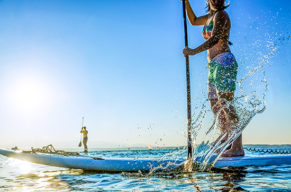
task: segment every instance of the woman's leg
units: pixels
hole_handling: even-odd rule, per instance
[[[226,137],[222,139],[222,142],[226,141],[228,137],[228,136],[231,132],[231,130],[235,128],[237,123],[238,123],[238,117],[235,111],[235,109],[230,103],[233,99],[234,93],[232,92],[223,93],[219,93],[216,88],[215,85],[209,82],[208,85],[208,96],[210,103],[211,109],[215,116],[219,115],[218,116],[218,121],[221,133],[227,133]],[[228,147],[226,152],[224,153],[232,153],[228,155],[232,156],[243,155],[242,142],[242,136],[238,136],[240,137],[234,141],[230,147]],[[215,142],[219,141],[221,137],[219,137]]]
[[[221,134],[226,132],[226,128],[225,123],[226,125],[226,119],[223,111],[222,110],[221,106],[219,102],[219,98],[217,92],[217,90],[214,84],[210,82],[208,82],[208,97],[210,104],[211,109],[215,117],[218,115],[218,122]],[[219,136],[214,143],[214,145],[213,146],[217,144],[218,141],[223,143],[223,142],[227,140],[228,135],[223,135],[223,134]],[[222,139],[220,138],[225,137]],[[229,146],[228,150],[230,148]]]
[[[210,104],[211,109],[214,115],[217,116],[218,114],[218,122],[221,133],[226,132],[226,124],[227,118],[226,120],[225,115],[222,109],[221,105],[219,101],[219,97],[217,93],[217,90],[214,84],[210,82],[208,82],[208,96]],[[227,137],[223,139],[223,141],[227,139]],[[220,138],[216,139],[219,140]]]
[[[214,115],[217,116],[218,114],[218,121],[221,133],[222,132],[226,132],[227,130],[227,120],[225,112],[224,112],[222,107],[219,101],[219,99],[209,99],[211,108]]]
[[[88,152],[87,144],[88,138],[86,137],[83,138],[84,152]]]
[[[232,130],[235,129],[239,120],[234,107],[228,102],[231,102],[233,99],[234,93],[232,92],[228,92],[224,93],[218,93],[219,99],[219,105],[222,107],[221,114],[223,116],[224,124],[221,125],[225,127],[222,130],[226,131],[229,134],[227,135],[231,134]],[[222,155],[223,156],[243,156],[244,154],[243,148],[242,145],[242,136],[240,135],[232,144],[230,149],[226,150]]]

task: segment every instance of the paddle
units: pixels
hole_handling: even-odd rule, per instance
[[[82,147],[82,133],[81,136],[80,141],[78,146],[81,147]]]
[[[81,147],[82,147],[82,132],[81,135],[80,141],[78,146]],[[82,127],[83,129],[84,121],[84,117],[82,117]]]
[[[186,56],[186,76],[187,94],[187,133],[188,137],[187,139],[188,151],[187,160],[188,160],[185,165],[185,169],[189,170],[190,172],[192,169],[192,133],[191,126],[192,128],[191,115],[191,100],[190,77],[189,60],[189,56]],[[187,26],[186,16],[185,5],[185,0],[182,0],[183,6],[183,11],[184,25],[185,43],[185,47],[188,47],[188,43]]]

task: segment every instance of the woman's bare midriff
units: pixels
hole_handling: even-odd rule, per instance
[[[216,56],[222,53],[226,52],[230,52],[229,46],[228,45],[228,41],[226,40],[220,39],[216,45],[215,45],[211,48],[207,50],[207,58],[209,63],[215,56]]]

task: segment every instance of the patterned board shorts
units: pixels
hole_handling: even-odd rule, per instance
[[[209,95],[209,99],[216,98],[217,98],[216,91],[217,90],[220,92],[231,92],[235,91],[236,87],[236,82],[238,66],[235,58],[233,54],[229,52],[225,52],[218,55],[210,61],[209,65],[208,84]]]

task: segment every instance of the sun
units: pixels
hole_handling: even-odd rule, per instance
[[[29,113],[27,114],[34,113],[38,113],[50,106],[49,105],[52,99],[51,90],[50,92],[50,87],[42,78],[38,77],[33,77],[29,76],[27,77],[17,78],[17,79],[9,83],[9,85],[6,91],[6,97],[8,108],[15,110],[18,112]]]

